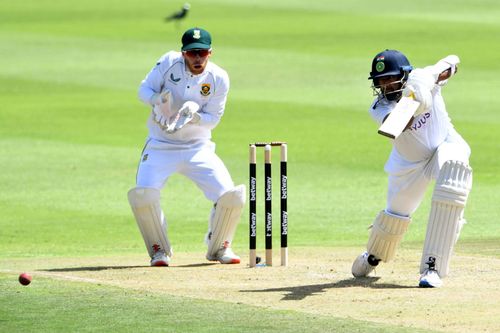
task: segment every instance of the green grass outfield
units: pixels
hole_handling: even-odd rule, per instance
[[[179,303],[189,319],[195,314],[224,308],[224,304],[121,290],[111,287],[96,288],[85,284],[44,279],[38,288],[23,289],[12,283],[13,274],[4,262],[18,258],[36,261],[51,257],[89,257],[145,254],[144,246],[126,199],[127,190],[134,186],[136,166],[146,134],[147,107],[137,100],[137,89],[140,82],[164,51],[180,48],[180,35],[188,27],[201,26],[213,33],[213,61],[227,70],[232,81],[225,117],[213,133],[219,155],[225,161],[236,183],[247,183],[249,141],[281,140],[289,142],[289,243],[291,247],[360,248],[366,243],[366,228],[385,203],[386,181],[383,166],[391,147],[389,141],[376,133],[376,125],[366,112],[372,99],[368,74],[372,57],[386,47],[402,50],[416,67],[430,64],[449,54],[458,54],[462,61],[459,73],[442,92],[454,124],[472,148],[471,164],[474,169],[474,184],[466,212],[467,222],[456,249],[465,255],[500,258],[500,173],[500,100],[500,64],[498,56],[500,4],[496,1],[422,1],[406,4],[400,1],[236,1],[192,1],[189,17],[178,26],[162,21],[167,14],[180,8],[184,2],[112,0],[29,0],[0,2],[0,331],[35,331],[36,309],[54,307],[41,331],[106,331],[125,327],[140,332],[145,321],[152,323],[147,330],[154,330],[155,312],[145,309],[160,303],[167,308]],[[203,238],[210,205],[194,185],[178,175],[172,178],[163,194],[163,205],[170,222],[170,235],[176,252],[204,252]],[[230,332],[293,330],[295,325],[258,327],[250,320],[234,321],[241,316],[265,318],[269,322],[303,323],[301,331],[369,331],[369,323],[333,318],[314,318],[299,312],[284,312],[243,306],[230,310],[230,320],[209,318],[196,325],[181,324],[178,331],[199,332],[217,330]],[[417,249],[423,242],[430,195],[430,189],[402,246]],[[245,212],[233,247],[246,256],[247,232]],[[56,315],[61,310],[75,325]],[[388,322],[387,331],[402,331]],[[57,285],[55,300],[47,297]],[[62,302],[67,297],[78,302]]]
[[[332,331],[355,332],[404,332],[424,332],[424,330],[405,329],[392,326],[299,313],[292,311],[281,311],[265,309],[239,304],[229,308],[227,304],[220,302],[211,302],[173,296],[160,296],[152,292],[142,292],[110,287],[104,288],[87,283],[59,282],[55,290],[53,280],[39,279],[36,288],[27,289],[4,277],[0,277],[0,285],[3,289],[0,300],[12,306],[17,306],[16,310],[0,308],[2,317],[0,324],[3,332],[181,332],[283,332],[328,332]],[[9,298],[13,300],[8,303],[4,301]]]

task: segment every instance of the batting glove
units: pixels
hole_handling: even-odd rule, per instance
[[[451,71],[451,75],[452,75],[456,72],[456,68],[460,61],[459,57],[455,55],[450,55],[440,60],[436,65],[437,66],[444,68],[443,71],[450,68],[452,69]]]
[[[446,84],[448,79],[452,77],[457,71],[458,64],[460,63],[460,60],[458,56],[454,55],[450,55],[437,62],[433,67],[435,68],[435,72],[437,73],[437,83],[442,86]],[[449,75],[446,80],[439,81],[439,75],[445,71],[446,71],[449,70]]]
[[[413,116],[417,116],[427,111],[431,108],[433,99],[431,91],[434,87],[435,83],[434,78],[431,74],[421,69],[416,69],[411,72],[409,78],[405,87],[403,91],[403,96],[409,97],[413,97],[416,101],[420,102],[420,105]]]

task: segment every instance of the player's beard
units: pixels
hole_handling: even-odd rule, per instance
[[[400,90],[397,91],[386,93],[383,95],[385,96],[387,100],[392,101],[399,101],[401,99],[402,95],[402,91]]]

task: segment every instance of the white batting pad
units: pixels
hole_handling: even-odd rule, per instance
[[[367,252],[373,255],[384,262],[388,262],[394,258],[398,246],[402,239],[404,234],[407,230],[411,220],[409,217],[403,217],[388,213],[382,210],[378,215],[373,223],[367,247]]]
[[[207,258],[212,260],[220,249],[230,247],[238,223],[240,219],[242,210],[245,204],[245,194],[246,192],[245,185],[239,185],[223,194],[217,201],[214,214],[211,217],[209,234],[208,235],[208,243]]]
[[[438,272],[440,277],[445,277],[449,271],[449,265],[454,246],[459,236],[460,231],[464,223],[463,214],[467,199],[472,186],[472,170],[466,163],[458,161],[447,161],[441,169],[433,192],[431,212],[429,218],[420,269],[421,273],[429,267],[426,264],[430,257],[435,257],[435,268]]]
[[[160,191],[152,188],[137,187],[132,189],[128,192],[128,199],[150,256],[152,258],[156,251],[163,250],[170,258],[172,255],[172,251],[170,243],[167,236],[167,225],[162,211],[160,205]]]

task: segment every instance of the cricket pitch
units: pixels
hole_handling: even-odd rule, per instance
[[[1,267],[10,267],[0,271],[6,273],[29,271],[36,282],[37,276],[81,282],[94,283],[200,299],[239,303],[268,308],[295,311],[342,318],[346,318],[449,332],[492,332],[500,330],[500,326],[497,321],[500,316],[500,259],[481,256],[468,257],[457,254],[453,258],[450,276],[444,279],[444,287],[437,289],[422,289],[417,287],[420,253],[415,250],[400,250],[394,262],[379,265],[373,277],[354,279],[350,273],[352,261],[358,254],[359,250],[347,248],[305,249],[290,249],[289,267],[282,266],[249,268],[246,253],[240,265],[223,265],[206,261],[202,253],[175,253],[171,267],[149,267],[146,256],[89,258],[51,258],[38,260],[1,260]],[[279,255],[275,252],[275,262],[279,262]]]

